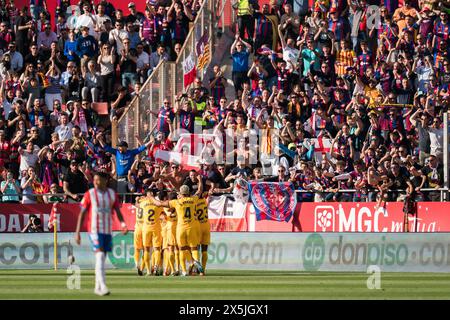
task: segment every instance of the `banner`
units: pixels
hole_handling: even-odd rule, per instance
[[[266,219],[268,220],[283,221],[288,222],[292,217],[296,204],[296,197],[294,185],[291,183],[263,182],[251,181],[249,184],[250,197],[256,212],[256,217],[258,221]]]
[[[207,148],[205,147],[212,146],[213,141],[218,146],[222,146],[222,142],[215,134],[196,134],[182,133],[172,151],[157,150],[155,154],[155,158],[161,160],[169,162],[175,162],[181,165],[186,170],[199,169],[201,163],[207,159],[207,155],[201,153]]]
[[[208,30],[205,31],[205,32],[198,41],[196,45],[196,52],[198,59],[198,63],[197,65],[199,70],[203,70],[208,63],[210,59],[210,47],[208,42],[209,36]]]
[[[390,202],[382,207],[377,207],[375,202],[347,202],[341,203],[335,202],[325,203],[302,202],[297,204],[296,208],[289,227],[284,223],[263,221],[256,221],[254,231],[265,232],[288,232],[292,231],[301,232],[404,232],[403,219],[404,221],[403,202]],[[419,202],[417,205],[417,215],[408,215],[409,227],[410,232],[450,232],[450,215],[446,214],[450,211],[450,203],[446,202]],[[247,219],[253,214],[254,208],[249,207],[247,210]]]
[[[208,204],[208,216],[211,226],[211,231],[247,231],[247,222],[245,218],[247,203],[235,200],[231,195],[222,195],[220,196],[210,196]]]
[[[208,269],[233,270],[284,270],[314,272],[320,271],[337,272],[366,272],[369,265],[375,265],[383,272],[450,272],[450,240],[447,234],[442,233],[426,234],[356,233],[246,233],[232,232],[222,233],[212,232],[211,243],[208,248]],[[0,234],[0,269],[53,269],[53,234],[30,233],[28,234]],[[69,266],[69,256],[75,257],[74,264],[83,269],[94,269],[95,259],[87,233],[81,233],[81,246],[74,244],[74,233],[63,233],[58,238],[58,268],[64,270]],[[108,269],[114,268],[130,270],[134,265],[133,232],[126,234],[114,233],[112,251],[108,253],[105,265]]]
[[[194,56],[192,51],[191,54],[185,58],[185,59],[182,64],[183,68],[184,76],[184,88],[186,88],[191,84],[194,82],[196,75],[196,69]]]
[[[52,204],[2,204],[0,207],[0,233],[19,233],[27,225],[30,215],[33,214],[40,218],[42,226],[45,232],[49,231],[48,226],[53,206]],[[57,229],[58,232],[75,232],[77,221],[80,210],[80,204],[57,204],[55,214]],[[122,214],[127,225],[130,230],[134,229],[135,219],[135,212],[132,204],[122,204],[121,207]],[[112,230],[117,231],[121,230],[119,221],[114,213]],[[84,220],[81,231],[88,231],[89,216],[87,213]]]

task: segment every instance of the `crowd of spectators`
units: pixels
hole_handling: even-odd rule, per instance
[[[133,160],[131,155],[121,156],[105,145],[104,141],[111,145],[111,120],[120,118],[128,103],[160,62],[176,59],[201,5],[202,0],[187,0],[177,1],[167,0],[147,1],[144,12],[139,12],[133,2],[128,3],[126,12],[117,8],[118,2],[58,0],[55,12],[49,12],[46,0],[30,0],[30,7],[17,8],[13,0],[0,2],[0,148],[1,202],[24,203],[78,202],[91,183],[94,171],[104,171],[119,176],[115,183],[123,192],[123,175],[127,175]],[[106,105],[109,115],[104,116],[99,110]]]
[[[288,0],[260,4],[255,0],[237,0],[233,6],[237,15],[234,41],[231,46],[232,78],[227,80],[220,65],[213,66],[211,79],[196,78],[190,89],[177,95],[173,106],[170,98],[164,99],[163,106],[149,106],[148,114],[154,113],[157,120],[154,128],[149,128],[149,139],[139,142],[140,148],[129,150],[127,142],[121,141],[116,149],[111,147],[111,120],[120,116],[160,60],[175,60],[203,1],[195,0],[169,1],[147,1],[145,12],[137,12],[134,3],[129,3],[127,13],[115,9],[112,3],[102,0],[94,9],[88,1],[77,4],[82,12],[75,25],[69,26],[66,8],[72,3],[62,0],[54,15],[35,4],[31,13],[25,8],[16,9],[11,0],[5,7],[9,14],[0,16],[0,65],[2,113],[0,120],[0,160],[2,201],[30,203],[63,201],[77,202],[92,180],[92,172],[101,171],[111,174],[111,184],[119,193],[142,192],[147,188],[177,190],[185,183],[194,192],[201,178],[210,194],[233,192],[233,185],[238,179],[293,182],[302,201],[398,201],[411,194],[416,200],[439,201],[443,180],[443,115],[448,112],[450,74],[448,46],[450,24],[446,2],[406,0],[400,5],[393,1],[322,0],[297,8]],[[224,154],[235,157],[232,165],[202,163],[199,170],[186,171],[180,163],[168,163],[154,157],[157,150],[172,150],[176,142],[175,129],[181,128],[193,134],[196,126],[219,133],[233,132],[239,137],[234,148]],[[331,147],[318,158],[314,148],[316,139],[330,139]],[[269,133],[258,146],[250,146],[249,136],[260,128]],[[98,103],[107,103],[110,115],[102,118],[93,107]],[[277,161],[262,157],[256,164],[250,161],[254,154],[272,154],[275,149]],[[375,23],[369,5],[380,5],[380,24]],[[233,82],[233,95],[226,94],[227,84]],[[50,193],[56,196],[39,196],[43,193]]]

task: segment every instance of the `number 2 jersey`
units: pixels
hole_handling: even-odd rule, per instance
[[[143,224],[142,227],[143,231],[161,231],[161,225],[160,218],[163,208],[156,206],[151,199],[145,198],[139,202],[139,207],[141,211]]]

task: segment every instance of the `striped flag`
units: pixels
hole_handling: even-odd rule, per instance
[[[55,223],[57,223],[57,219],[56,215],[57,211],[57,205],[55,202],[52,207],[52,208],[48,224],[48,228],[51,229],[52,229]]]
[[[196,51],[198,59],[198,61],[197,65],[199,70],[201,70],[205,68],[205,67],[209,62],[211,56],[210,52],[210,48],[208,40],[209,38],[209,34],[207,30],[200,38],[197,43],[196,46]]]

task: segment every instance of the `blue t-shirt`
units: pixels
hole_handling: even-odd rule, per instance
[[[248,72],[249,67],[248,64],[249,56],[250,54],[248,50],[247,50],[239,52],[237,51],[232,54],[233,64],[233,71],[236,72]]]
[[[127,176],[128,172],[131,168],[132,165],[134,161],[135,156],[140,153],[146,149],[146,145],[143,145],[136,149],[128,150],[124,153],[118,152],[120,151],[109,146],[105,146],[104,150],[116,156],[116,166],[117,174],[119,177],[123,176]]]

